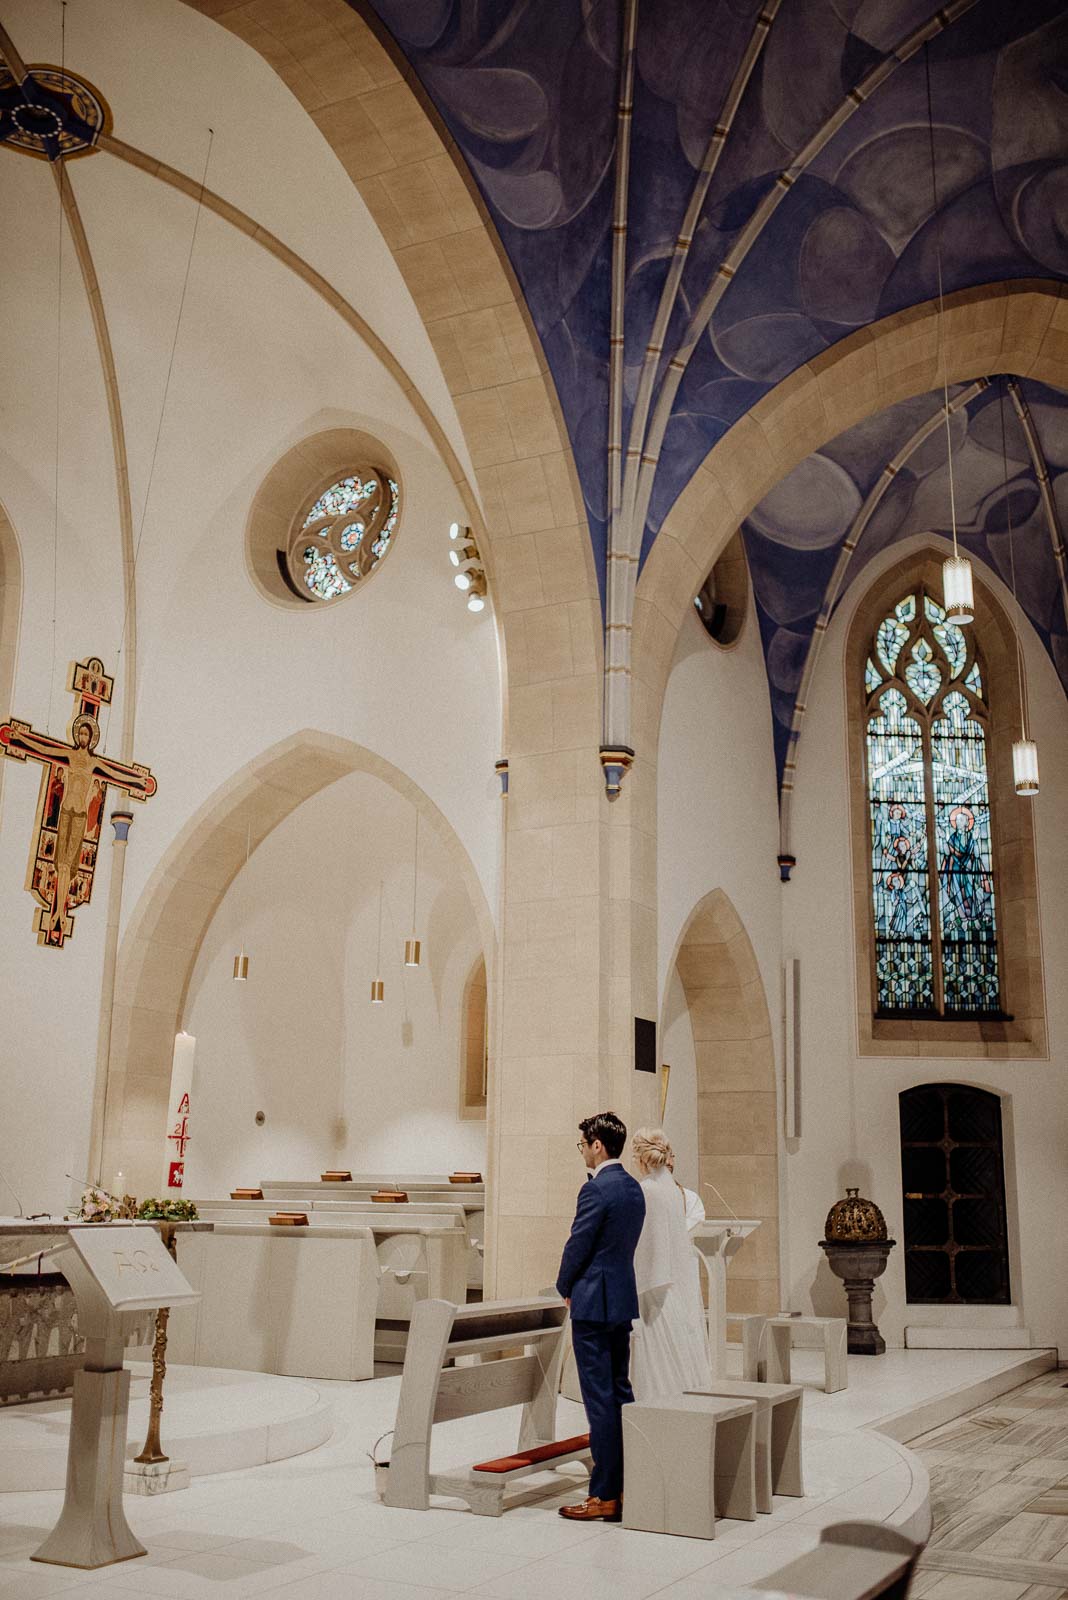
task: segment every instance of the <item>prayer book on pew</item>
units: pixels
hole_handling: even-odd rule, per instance
[[[328,1170],[320,1173],[320,1181],[325,1182],[352,1182],[352,1174],[350,1170]]]
[[[243,1188],[239,1187],[229,1192],[231,1200],[259,1200],[264,1198],[262,1188],[256,1187],[247,1187]]]
[[[449,1182],[452,1184],[472,1184],[482,1182],[482,1174],[479,1172],[455,1172],[449,1175]]]
[[[371,1202],[388,1204],[395,1203],[407,1203],[409,1199],[408,1192],[398,1190],[396,1191],[378,1191],[370,1193]]]
[[[270,1226],[309,1226],[309,1219],[307,1213],[298,1211],[283,1211],[269,1215],[268,1222]]]

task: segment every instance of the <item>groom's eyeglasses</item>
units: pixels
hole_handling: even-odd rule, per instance
[[[580,1139],[576,1145],[576,1149],[581,1152],[588,1147],[586,1139]]]

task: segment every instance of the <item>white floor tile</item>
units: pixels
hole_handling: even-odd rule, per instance
[[[343,1569],[359,1577],[384,1582],[399,1582],[433,1590],[458,1592],[468,1590],[483,1582],[499,1581],[508,1574],[508,1583],[526,1563],[522,1556],[469,1549],[459,1550],[433,1545],[425,1540],[398,1546],[384,1554],[344,1565]]]
[[[471,1592],[475,1595],[501,1600],[570,1600],[644,1600],[665,1587],[664,1573],[654,1574],[647,1567],[640,1570],[605,1570],[598,1561],[572,1558],[565,1554],[527,1565],[503,1577],[479,1583]]]
[[[442,1590],[365,1578],[337,1571],[312,1576],[295,1584],[272,1592],[272,1600],[441,1600]]]
[[[783,1533],[770,1534],[748,1546],[723,1553],[709,1565],[663,1589],[656,1598],[666,1600],[714,1600],[721,1585],[742,1585],[762,1578],[818,1545],[818,1532]]]

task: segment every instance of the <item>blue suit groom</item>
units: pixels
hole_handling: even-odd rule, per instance
[[[623,1478],[622,1405],[634,1400],[629,1378],[631,1322],[639,1316],[633,1259],[645,1217],[645,1199],[641,1187],[615,1159],[600,1163],[579,1192],[575,1220],[563,1254],[556,1286],[558,1293],[571,1301],[572,1339],[583,1400],[588,1419],[593,1463],[589,1493],[596,1500],[615,1501],[621,1496]]]

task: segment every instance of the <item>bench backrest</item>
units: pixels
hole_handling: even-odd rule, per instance
[[[277,1199],[249,1200],[203,1200],[197,1202],[199,1216],[207,1220],[249,1220],[287,1209],[301,1209],[316,1217],[321,1225],[339,1222],[371,1227],[376,1232],[407,1228],[465,1228],[465,1214],[462,1206],[454,1204],[421,1204],[395,1207],[357,1200],[312,1200],[301,1202],[290,1197],[285,1203]]]
[[[295,1189],[319,1188],[344,1194],[350,1192],[373,1192],[387,1190],[398,1190],[421,1196],[431,1190],[460,1197],[465,1196],[484,1199],[485,1182],[451,1184],[447,1175],[407,1175],[403,1174],[371,1175],[355,1174],[352,1179],[333,1181],[311,1180],[261,1180],[259,1184],[265,1195],[291,1191]]]

